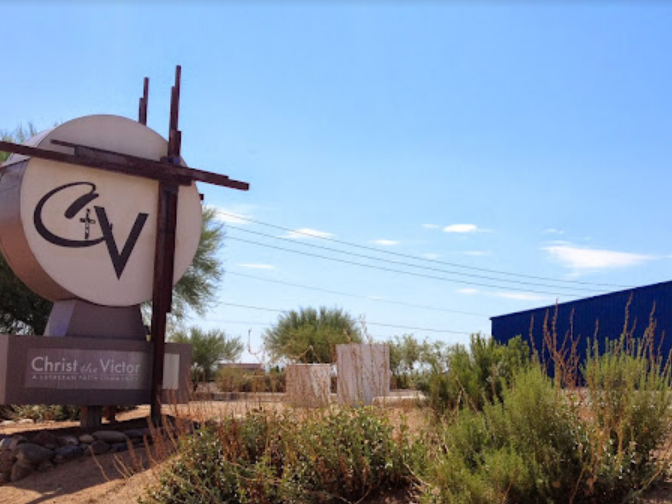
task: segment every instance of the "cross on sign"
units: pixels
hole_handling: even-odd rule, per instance
[[[90,226],[91,224],[95,224],[98,222],[95,220],[90,218],[90,211],[91,211],[88,207],[86,210],[86,216],[78,220],[85,225],[85,239],[88,240],[90,235]]]

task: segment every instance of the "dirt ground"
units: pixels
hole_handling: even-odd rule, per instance
[[[145,453],[140,450],[135,453],[121,453],[100,455],[96,457],[85,456],[42,473],[36,473],[16,483],[0,487],[0,504],[118,504],[135,503],[148,485],[156,484],[161,464],[150,464]],[[195,403],[172,412],[198,420],[244,414],[252,409],[283,409],[280,403],[229,402],[203,402]],[[4,426],[0,428],[0,435],[31,430],[54,429],[66,429],[78,426],[75,422],[46,423]],[[672,504],[672,483],[667,483],[659,488],[649,491],[642,502],[646,504]],[[415,502],[405,491],[382,496],[371,496],[360,504],[411,504]],[[118,421],[146,418],[149,414],[146,406],[118,415]],[[404,413],[412,417],[413,411],[409,410]],[[410,417],[409,422],[416,421]]]

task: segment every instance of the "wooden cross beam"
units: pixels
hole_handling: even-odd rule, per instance
[[[225,175],[181,166],[181,132],[178,128],[181,72],[181,66],[176,66],[175,84],[171,90],[170,122],[167,155],[159,160],[149,159],[54,139],[52,144],[73,149],[74,153],[70,154],[8,142],[0,141],[0,150],[22,155],[54,161],[58,163],[83,166],[143,178],[157,180],[159,184],[152,305],[151,339],[154,344],[151,399],[151,416],[156,421],[160,420],[161,414],[160,396],[162,387],[167,313],[171,312],[178,196],[180,185],[188,185],[196,181],[245,191],[249,190],[249,183],[231,179]],[[146,125],[149,94],[149,78],[144,78],[143,94],[139,102],[139,123]]]
[[[231,179],[225,175],[176,165],[164,158],[159,161],[57,140],[52,140],[51,144],[74,148],[74,154],[70,154],[8,142],[0,141],[0,151],[9,152],[32,157],[44,159],[66,164],[77,165],[139,177],[175,183],[179,185],[189,185],[195,181],[242,190],[249,190],[249,183]]]

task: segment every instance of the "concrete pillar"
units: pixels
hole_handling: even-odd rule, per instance
[[[147,330],[143,323],[141,312],[139,305],[124,307],[113,307],[96,305],[80,299],[55,301],[43,336],[54,337],[75,337],[136,340],[147,341]],[[102,406],[80,406],[80,427],[85,428],[101,427],[103,414]],[[107,421],[114,421],[115,415],[112,408],[116,411],[116,406],[108,406]]]
[[[337,347],[338,403],[355,406],[372,404],[374,397],[387,397],[390,393],[390,380],[391,376],[389,360],[389,346],[384,344],[344,344]]]
[[[319,407],[328,405],[330,401],[331,368],[331,364],[292,364],[287,366],[286,373],[286,397],[289,404],[300,407]]]

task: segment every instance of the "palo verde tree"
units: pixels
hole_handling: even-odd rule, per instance
[[[223,267],[216,254],[223,244],[224,235],[223,224],[218,220],[215,209],[205,207],[203,213],[201,238],[194,259],[185,274],[174,288],[173,295],[173,304],[171,316],[173,324],[184,319],[188,308],[202,315],[213,302],[217,286],[223,274]],[[0,253],[0,333],[21,334],[43,334],[51,309],[52,303],[42,298],[30,290],[15,276],[4,257]],[[0,132],[0,139],[21,144],[37,132],[30,123],[27,127],[18,126],[13,132]],[[0,152],[0,164],[10,157],[8,153]],[[146,319],[151,303],[146,303],[143,309]]]
[[[194,384],[200,381],[213,381],[217,363],[223,361],[234,361],[238,359],[244,350],[244,345],[239,337],[228,337],[222,330],[216,330],[205,331],[198,327],[192,326],[187,330],[179,331],[172,334],[169,339],[174,342],[192,344],[192,380]]]
[[[302,308],[297,311],[293,310],[281,315],[274,326],[266,330],[263,336],[266,347],[275,359],[282,358],[295,362],[308,363],[331,363],[335,361],[335,345],[346,343],[358,343],[362,341],[361,333],[354,318],[341,309],[321,307],[319,309],[309,308]]]

